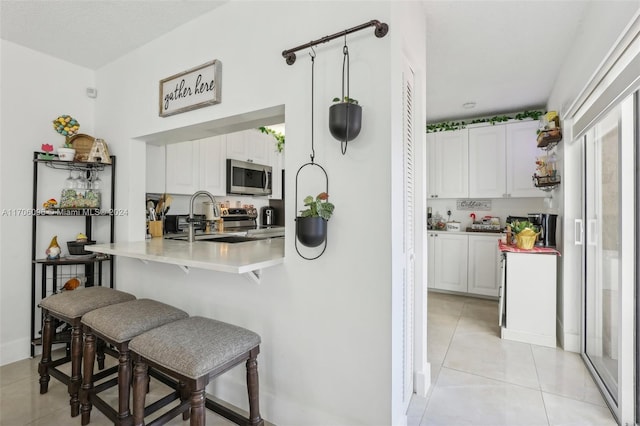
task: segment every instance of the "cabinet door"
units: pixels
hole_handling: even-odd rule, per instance
[[[199,166],[200,172],[199,189],[208,191],[214,195],[219,196],[226,195],[226,136],[223,135],[209,138],[198,141],[199,145]]]
[[[532,179],[536,169],[535,163],[536,157],[540,155],[541,151],[537,148],[537,136],[536,132],[538,125],[538,121],[526,121],[513,123],[507,126],[506,142],[506,190],[510,197],[541,197],[545,195],[534,186]]]
[[[166,184],[167,192],[175,194],[192,194],[198,190],[200,174],[198,157],[199,155],[199,145],[197,142],[190,141],[167,145],[166,150],[166,176],[167,182]]]
[[[146,145],[146,184],[145,188],[147,193],[164,193],[166,190],[165,185],[166,179],[165,172],[166,168],[165,159],[165,146]]]
[[[469,262],[468,279],[468,293],[497,297],[500,284],[499,267],[498,236],[475,236],[471,235],[469,238],[468,264]]]
[[[264,134],[255,129],[250,129],[244,131],[232,133],[227,135],[227,158],[260,164],[268,164],[270,159],[270,150],[275,145],[275,141],[271,135]]]
[[[467,292],[468,237],[465,235],[455,235],[444,233],[437,233],[435,239],[435,245],[434,249],[435,255],[435,279],[434,288],[460,292]]]
[[[436,266],[435,257],[435,242],[437,234],[430,232],[428,235],[427,257],[428,261],[428,280],[427,285],[428,283],[428,288],[435,288],[435,264]]]
[[[463,130],[439,132],[431,134],[429,152],[430,177],[429,186],[429,196],[432,198],[465,198],[469,196],[468,183],[469,178],[468,169],[468,132],[465,128]]]
[[[504,125],[497,125],[493,126],[481,127],[469,129],[469,198],[501,198],[506,196],[505,163],[505,142],[506,134]]]
[[[226,135],[226,142],[227,146],[226,151],[227,158],[236,160],[245,161],[251,160],[247,156],[248,148],[247,135],[248,135],[247,131],[243,131],[231,133]]]
[[[258,130],[252,129],[247,131],[246,140],[247,141],[246,146],[247,150],[246,155],[252,162],[260,164],[270,164],[271,153],[275,148],[275,139],[270,135],[261,132]]]

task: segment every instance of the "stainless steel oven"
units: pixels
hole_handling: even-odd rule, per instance
[[[270,195],[272,192],[272,167],[270,166],[235,160],[227,159],[227,194],[257,195]]]

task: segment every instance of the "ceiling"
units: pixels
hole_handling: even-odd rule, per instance
[[[474,0],[423,0],[427,25],[427,121],[431,123],[446,120],[488,116],[544,107],[560,68],[579,30],[582,19],[590,0]],[[97,69],[106,64],[193,19],[222,5],[227,1],[169,0],[158,1],[66,0],[51,1],[0,0],[0,36],[4,39],[90,69]],[[462,105],[471,102],[475,103],[474,109],[466,109]]]

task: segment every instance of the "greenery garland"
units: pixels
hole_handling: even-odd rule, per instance
[[[428,133],[457,130],[466,128],[467,125],[481,123],[490,123],[494,125],[501,122],[505,122],[513,119],[518,120],[523,120],[529,118],[535,120],[539,120],[539,118],[547,112],[537,110],[532,111],[526,111],[519,113],[514,116],[508,116],[506,115],[475,119],[469,122],[461,121],[456,121],[444,122],[432,124],[428,124],[426,128],[427,132]]]
[[[259,130],[263,133],[272,135],[276,140],[276,147],[279,153],[283,152],[284,148],[285,140],[285,135],[272,129],[262,126],[264,127],[259,127]]]

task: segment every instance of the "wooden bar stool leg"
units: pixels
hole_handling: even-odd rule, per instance
[[[146,363],[137,357],[135,364],[133,375],[133,418],[135,426],[140,426],[144,425],[144,416],[145,400],[147,391],[148,375],[148,368]]]
[[[78,325],[73,325],[71,333],[71,375],[68,388],[70,397],[71,416],[75,417],[79,415],[80,409],[79,391],[81,386],[81,374],[82,352],[83,349],[82,344],[82,338],[81,327]]]
[[[180,381],[178,385],[179,387],[180,394],[180,398],[181,402],[187,401],[189,399],[190,395],[190,390],[188,386],[182,381]],[[183,421],[189,420],[190,416],[190,410],[188,409],[184,411],[182,415]]]
[[[106,344],[103,340],[98,340],[97,343],[97,347],[96,349],[98,366],[99,370],[103,370],[105,367],[105,350]]]
[[[81,397],[81,422],[82,426],[87,425],[90,421],[90,417],[92,406],[90,398],[90,394],[93,388],[93,373],[95,360],[96,342],[96,336],[89,330],[85,331],[84,344],[84,353],[83,364],[84,374],[82,378]]]
[[[190,426],[206,426],[205,411],[205,393],[204,389],[198,389],[191,392],[190,405]]]
[[[44,316],[42,334],[42,353],[41,360],[38,366],[40,389],[40,394],[44,394],[48,392],[48,385],[50,380],[50,376],[48,371],[49,365],[51,362],[51,349],[53,337],[52,319],[48,311],[43,312]]]
[[[250,352],[250,356],[246,363],[247,375],[247,384],[249,403],[249,416],[250,424],[256,426],[260,426],[264,424],[264,422],[260,415],[259,402],[259,387],[257,367],[257,356],[260,349],[256,348]]]
[[[129,404],[130,392],[130,384],[129,380],[131,376],[131,366],[130,353],[128,348],[120,348],[119,355],[118,380],[118,419],[121,424],[125,424],[125,420],[131,416]]]

